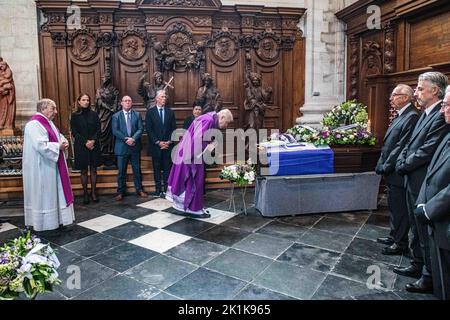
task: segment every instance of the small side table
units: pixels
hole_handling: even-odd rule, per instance
[[[230,210],[232,206],[233,208],[233,212],[236,213],[236,206],[234,197],[235,187],[235,183],[231,182],[230,183],[230,191],[231,189],[230,196],[230,203],[229,208]],[[247,208],[246,204],[245,199],[246,190],[247,186],[243,186],[245,187],[241,188],[241,193],[243,205],[243,207],[242,209],[245,215],[247,215]]]

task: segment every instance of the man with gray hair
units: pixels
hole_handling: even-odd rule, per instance
[[[382,254],[391,255],[400,255],[407,252],[408,246],[409,219],[406,200],[406,189],[404,185],[404,178],[395,171],[396,160],[406,144],[419,117],[419,113],[417,109],[411,102],[413,98],[414,92],[410,86],[403,84],[399,84],[394,89],[390,97],[390,106],[396,110],[397,115],[387,130],[383,140],[384,144],[375,170],[377,174],[383,174],[388,193],[388,204],[390,212],[390,233],[389,237],[376,239],[379,242],[389,246],[382,249]]]
[[[49,99],[42,99],[37,104],[37,112],[25,126],[23,149],[23,181],[24,203],[25,225],[37,231],[53,230],[61,226],[72,224],[74,220],[73,195],[64,151],[66,151],[69,145],[67,139],[61,134],[52,121],[57,113],[56,103]]]
[[[419,76],[415,94],[416,101],[424,110],[415,127],[408,142],[399,157],[396,164],[396,170],[400,175],[404,175],[407,192],[407,200],[412,236],[410,244],[412,252],[411,266],[404,268],[394,268],[394,273],[420,279],[415,282],[406,285],[406,290],[411,292],[430,293],[434,290],[431,272],[430,250],[428,240],[427,227],[419,223],[414,213],[419,192],[426,175],[428,167],[439,144],[450,130],[450,125],[446,124],[443,114],[440,114],[441,104],[449,78],[439,72],[427,72]]]

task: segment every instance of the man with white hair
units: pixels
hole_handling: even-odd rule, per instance
[[[417,109],[411,102],[413,98],[414,92],[410,86],[403,84],[399,84],[394,89],[390,97],[390,105],[397,111],[397,115],[386,132],[383,142],[384,144],[375,170],[377,174],[383,174],[387,186],[388,194],[388,204],[390,212],[390,233],[389,237],[376,239],[379,242],[389,246],[383,248],[382,253],[388,255],[400,255],[407,252],[408,248],[409,217],[407,208],[406,197],[406,189],[404,185],[404,178],[395,171],[396,160],[409,139],[413,129],[419,117],[419,113]]]
[[[433,284],[431,272],[430,250],[426,226],[418,222],[414,212],[420,189],[427,173],[427,169],[439,144],[450,130],[449,126],[440,112],[448,80],[447,76],[439,72],[427,72],[419,76],[417,86],[415,90],[415,97],[420,106],[425,109],[418,121],[412,133],[409,141],[403,150],[397,161],[396,170],[400,175],[404,175],[407,192],[408,213],[409,213],[412,237],[410,244],[413,258],[409,267],[403,268],[394,268],[394,273],[420,279],[415,282],[406,285],[406,290],[411,292],[428,293],[433,292]]]
[[[57,108],[55,102],[49,99],[43,99],[37,102],[37,112],[25,126],[23,149],[23,183],[25,223],[26,227],[33,227],[34,231],[43,231],[56,229],[61,226],[72,224],[74,220],[73,195],[64,151],[68,148],[69,144],[65,137],[61,134],[52,121],[57,113]]]
[[[208,145],[206,144],[212,140],[206,136],[210,133],[208,130],[215,129],[226,129],[229,124],[233,121],[233,115],[229,109],[223,109],[218,112],[210,112],[196,118],[185,133],[181,141],[177,146],[172,155],[173,164],[168,181],[168,188],[166,198],[173,203],[173,207],[184,215],[196,218],[209,218],[211,215],[204,210],[203,195],[205,180],[205,163],[203,158],[203,154]],[[213,144],[209,144],[210,148],[211,150]]]
[[[417,221],[424,225],[428,225],[428,238],[430,245],[434,294],[441,299],[450,299],[450,240],[447,233],[450,226],[450,132],[444,138],[438,147],[430,164],[416,204],[417,206],[415,213]],[[448,126],[450,126],[450,86],[446,89],[446,94],[442,103],[442,108],[440,112],[444,114],[445,120]]]

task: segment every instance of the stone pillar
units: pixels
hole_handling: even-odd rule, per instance
[[[36,103],[39,97],[39,78],[38,74],[39,62],[38,33],[38,29],[36,7],[34,0],[17,0],[13,1],[0,1],[0,55],[7,62],[13,73],[16,91],[16,117],[15,124],[16,128],[22,130],[24,125],[30,116],[35,113]]]
[[[302,20],[300,26],[306,39],[305,103],[300,109],[302,116],[296,119],[296,123],[319,127],[324,113],[328,112],[335,105],[339,104],[345,100],[345,36],[344,31],[345,25],[336,18],[334,14],[357,0],[325,0],[321,1],[305,0],[306,14]]]

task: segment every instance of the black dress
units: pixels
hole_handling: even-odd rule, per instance
[[[70,122],[72,134],[74,138],[74,169],[80,170],[84,170],[88,168],[88,166],[97,167],[101,165],[101,153],[99,140],[98,140],[101,130],[100,122],[97,113],[88,108],[83,108],[81,113],[72,113]],[[87,140],[95,140],[94,148],[91,152],[85,145]]]
[[[183,128],[187,130],[192,123],[194,121],[195,117],[194,115],[190,115],[189,117],[185,119],[183,126]]]

